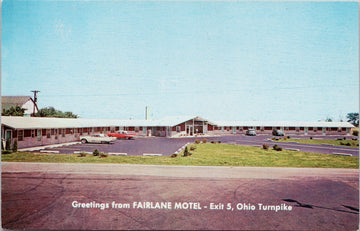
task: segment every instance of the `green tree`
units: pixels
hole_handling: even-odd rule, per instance
[[[11,106],[10,108],[6,110],[7,109],[3,109],[2,114],[2,116],[23,116],[25,112],[25,109],[24,109],[19,106],[13,107],[15,106]]]
[[[353,125],[358,127],[359,125],[359,113],[348,113],[346,117],[347,117],[348,120],[346,121],[352,123]]]
[[[57,110],[53,107],[46,107],[41,109],[34,115],[37,117],[50,117],[67,118],[78,118],[78,115],[74,114],[71,112],[63,112],[59,110]]]

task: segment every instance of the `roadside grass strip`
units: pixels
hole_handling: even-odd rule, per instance
[[[195,144],[193,143],[188,145],[188,150],[192,155],[184,156],[184,150],[174,158],[167,156],[131,156],[109,155],[105,157],[95,156],[88,152],[90,155],[66,154],[34,153],[35,152],[17,152],[9,154],[2,154],[2,161],[15,162],[41,162],[64,163],[103,163],[126,164],[164,165],[211,166],[236,166],[259,167],[291,167],[324,168],[344,168],[359,169],[359,158],[352,156],[313,153],[307,152],[286,150],[280,151],[276,151],[272,149],[265,150],[261,147],[244,146],[219,143],[205,143]]]

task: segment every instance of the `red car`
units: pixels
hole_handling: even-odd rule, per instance
[[[127,131],[119,131],[112,133],[108,133],[107,136],[111,137],[115,137],[119,139],[134,139],[134,136],[137,134],[133,133],[127,133]]]

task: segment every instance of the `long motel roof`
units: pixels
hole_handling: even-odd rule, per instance
[[[64,118],[34,117],[1,116],[1,124],[16,129],[40,129],[63,128],[74,128],[97,127],[172,127],[191,120],[207,122],[208,124],[220,127],[287,127],[334,127],[351,128],[355,127],[351,123],[345,122],[273,122],[251,121],[210,121],[198,116],[182,116],[166,117],[162,119],[154,120],[115,119],[106,119]]]
[[[309,122],[289,121],[211,121],[214,123],[218,126],[221,127],[233,127],[237,126],[248,127],[323,127],[327,128],[330,127],[334,128],[335,127],[340,128],[338,127],[347,128],[352,128],[354,127],[351,123],[347,122]]]

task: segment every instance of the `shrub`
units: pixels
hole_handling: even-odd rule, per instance
[[[106,154],[102,152],[100,154],[100,158],[108,157],[108,154]]]
[[[343,137],[343,140],[346,140],[346,137]]]
[[[195,143],[198,144],[200,143],[200,140],[196,139],[195,138]]]
[[[1,154],[10,154],[13,152],[10,150],[3,150],[2,149]]]
[[[337,138],[337,140],[344,140],[341,138]]]
[[[17,152],[18,150],[18,143],[16,139],[13,144],[13,150],[12,148],[13,152]]]
[[[217,143],[215,141],[211,141],[212,145],[213,144]]]
[[[176,158],[177,157],[177,153],[176,155],[175,153],[171,155],[171,158]]]
[[[290,139],[290,136],[287,136],[288,139]]]
[[[81,152],[81,154],[80,152],[78,157],[86,157],[87,154],[85,152]]]
[[[202,142],[205,143],[207,143],[207,139],[205,137]]]
[[[359,131],[357,130],[355,130],[352,132],[353,136],[359,136]]]
[[[313,139],[313,137],[310,137],[310,139]]]
[[[192,146],[190,147],[190,151],[192,151],[196,150],[196,147]]]
[[[93,156],[99,156],[100,154],[101,153],[97,150],[99,149],[95,149],[93,152]]]
[[[262,146],[264,150],[268,150],[269,149],[269,145],[265,144],[262,145],[264,146]]]
[[[185,147],[184,154],[183,156],[186,157],[186,156],[190,156],[192,154],[188,151],[188,147]]]
[[[278,151],[282,151],[282,147],[279,147],[279,146],[275,144],[273,147],[274,150]]]
[[[5,149],[7,150],[11,150],[11,141],[12,140],[8,139],[6,141]]]
[[[218,143],[221,143],[221,141],[218,141]]]
[[[351,146],[351,143],[347,142],[349,143],[344,144],[347,146]]]
[[[357,141],[359,139],[355,138],[352,138],[352,140]]]
[[[345,145],[345,143],[341,142],[340,141],[340,145]]]

